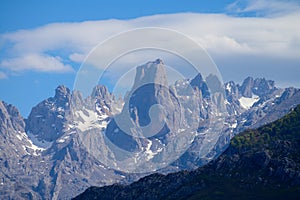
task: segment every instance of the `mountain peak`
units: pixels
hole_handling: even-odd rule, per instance
[[[253,93],[260,96],[266,94],[275,89],[275,82],[272,80],[267,80],[264,78],[256,78],[254,81],[253,90],[252,88]]]
[[[107,126],[106,135],[114,144],[123,149],[129,151],[145,148],[145,142],[140,142],[145,139],[132,137],[131,134],[138,134],[150,138],[153,136],[158,137],[166,137],[170,130],[178,130],[179,124],[181,123],[180,106],[176,97],[170,90],[168,84],[165,67],[161,59],[157,59],[157,60],[149,62],[136,68],[136,75],[134,84],[132,88],[125,99],[125,103],[122,112],[111,121]],[[163,109],[157,106],[158,103]],[[117,134],[113,131],[117,129]],[[115,123],[119,121],[120,123]]]
[[[191,84],[194,83],[198,83],[204,81],[202,77],[201,73],[198,73],[195,77],[191,82]]]
[[[12,128],[18,131],[24,131],[25,124],[24,123],[23,118],[16,107],[10,104],[6,104],[6,103],[0,100],[0,124],[2,125],[0,128],[0,134],[5,134],[4,128],[9,129],[7,128]]]
[[[26,121],[26,132],[30,132],[34,135],[37,135],[37,138],[42,141],[52,142],[58,138],[63,134],[63,129],[65,120],[65,116],[66,110],[70,109],[71,94],[70,89],[62,85],[61,85],[56,88],[54,97],[51,97],[39,103],[39,104],[32,108],[31,112]]]
[[[107,88],[106,86],[102,85],[98,85],[95,87],[94,88],[92,92],[92,95],[90,95],[94,98],[97,97],[104,98],[102,99],[110,98],[110,93]]]
[[[252,96],[252,88],[254,84],[254,79],[251,77],[247,77],[243,82],[241,87],[240,88],[242,96],[249,98],[253,97]]]
[[[201,74],[199,74],[201,73],[197,74],[195,78],[190,81],[190,85],[195,89],[196,88],[200,90],[202,94],[203,97],[209,97],[210,95],[210,93],[208,87],[206,83],[203,79]]]
[[[145,64],[137,67],[136,72],[136,74],[133,88],[135,89],[143,85],[153,83],[166,86],[168,85],[167,77],[165,67],[162,60],[160,59],[155,59],[157,60],[148,62]]]
[[[162,60],[162,59],[159,58],[154,61],[154,62],[158,64],[164,64]]]
[[[54,98],[59,102],[65,103],[69,101],[71,92],[69,91],[71,90],[63,85],[59,85],[56,89],[55,92],[55,96]]]
[[[256,95],[261,96],[267,94],[271,92],[275,89],[275,82],[271,80],[267,80],[264,78],[258,78],[254,79],[251,77],[247,77],[243,82],[242,86],[240,86],[240,89],[242,96],[246,97],[251,98],[253,94]]]

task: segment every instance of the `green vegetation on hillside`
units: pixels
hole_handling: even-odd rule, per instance
[[[289,141],[293,142],[297,141],[300,142],[300,105],[294,109],[287,115],[280,119],[274,122],[257,129],[253,130],[248,130],[234,137],[231,141],[231,146],[241,151],[245,150],[249,150],[251,148],[252,151],[258,149],[265,148],[270,150],[276,147],[277,143],[283,141]]]

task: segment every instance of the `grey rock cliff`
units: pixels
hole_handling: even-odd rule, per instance
[[[108,185],[120,181],[128,183],[146,175],[144,174],[128,174],[113,168],[115,162],[122,162],[123,155],[115,153],[108,144],[109,142],[126,151],[132,153],[128,163],[147,163],[139,168],[148,169],[153,159],[162,158],[167,160],[173,157],[160,150],[167,144],[179,144],[171,139],[181,135],[189,136],[190,146],[180,157],[169,166],[159,166],[164,173],[172,172],[184,169],[194,169],[208,162],[223,152],[233,136],[246,129],[259,126],[277,119],[285,114],[292,108],[300,103],[300,89],[290,88],[284,89],[276,88],[273,81],[262,79],[247,78],[241,86],[231,81],[223,85],[216,76],[203,77],[199,73],[193,79],[179,80],[173,85],[169,85],[163,62],[159,59],[138,67],[133,88],[124,99],[118,99],[103,85],[96,86],[90,96],[84,98],[79,91],[71,91],[62,85],[57,88],[54,96],[43,101],[33,108],[29,116],[25,121],[14,106],[0,102],[0,192],[0,199],[70,199],[92,185]],[[262,159],[267,158],[263,153],[257,156]],[[132,156],[136,152],[136,157]]]
[[[70,108],[70,100],[71,94],[69,89],[64,86],[59,86],[55,91],[55,96],[43,101],[33,108],[26,122],[26,132],[29,132],[36,136],[41,141],[52,142],[59,138],[63,133],[63,127],[66,120],[66,114]]]

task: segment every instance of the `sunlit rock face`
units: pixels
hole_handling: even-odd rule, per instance
[[[0,101],[0,186],[1,190],[0,199],[18,199],[22,198],[43,199],[70,199],[92,185],[107,185],[119,182],[131,182],[155,171],[167,173],[187,169],[194,169],[219,156],[226,148],[231,138],[243,130],[263,125],[279,118],[287,113],[300,102],[300,89],[290,88],[283,89],[274,87],[274,81],[266,80],[262,78],[254,79],[249,77],[240,85],[232,81],[224,84],[214,75],[204,77],[200,74],[195,74],[194,78],[176,81],[173,85],[167,81],[165,67],[162,61],[158,59],[147,63],[136,68],[136,76],[133,86],[124,98],[117,98],[103,85],[96,85],[90,96],[84,98],[80,91],[71,91],[64,86],[60,86],[56,89],[54,97],[50,97],[35,106],[27,119],[23,119],[15,107]],[[131,172],[144,172],[136,174]]]

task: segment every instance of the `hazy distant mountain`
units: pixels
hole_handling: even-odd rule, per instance
[[[164,173],[179,171],[185,169],[195,169],[220,155],[227,147],[231,138],[238,133],[246,129],[260,126],[280,118],[300,103],[300,90],[293,88],[280,89],[275,87],[274,82],[269,80],[248,78],[240,85],[231,81],[223,85],[216,76],[210,75],[205,78],[199,73],[193,79],[179,80],[173,84],[169,85],[165,72],[165,67],[162,61],[158,59],[138,67],[133,87],[123,99],[114,97],[105,86],[99,85],[95,87],[91,95],[85,99],[79,91],[71,91],[62,85],[57,88],[54,96],[43,101],[33,108],[28,118],[24,120],[15,107],[0,101],[0,195],[1,199],[17,198],[34,199],[62,199],[74,197],[92,185],[102,186],[120,182],[126,183],[134,181],[153,172],[151,170],[156,169]],[[162,105],[164,109],[156,108],[154,117],[147,111],[157,104]],[[172,138],[188,137],[190,143],[179,143]],[[172,154],[167,154],[165,147],[182,149]],[[167,162],[156,162],[161,159]],[[132,172],[146,172],[138,174]],[[156,134],[151,135],[154,129]],[[160,122],[165,118],[165,123]]]

